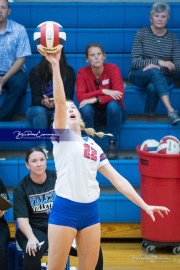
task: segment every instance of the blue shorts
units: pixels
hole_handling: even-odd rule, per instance
[[[77,230],[78,231],[90,226],[91,226],[100,222],[98,211],[98,202],[97,200],[93,202],[89,203],[83,203],[75,202],[58,196],[57,195],[53,204],[52,210],[51,210],[48,223],[63,226],[68,226],[73,228]]]

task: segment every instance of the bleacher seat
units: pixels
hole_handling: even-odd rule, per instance
[[[146,100],[146,91],[138,91],[134,89],[131,87],[127,87],[125,90],[125,96],[124,101],[127,111],[128,115],[139,115],[139,114],[143,115],[144,113],[144,108]],[[180,101],[179,103],[180,95],[180,89],[175,88],[171,90],[170,97],[171,103],[173,107],[180,111]],[[156,110],[156,115],[167,115],[167,112],[165,107],[162,103],[160,99],[159,101]],[[168,120],[167,118],[167,122],[168,124]]]
[[[136,85],[132,85],[132,88],[137,91],[141,91],[142,92],[147,90],[143,88]],[[169,84],[169,88],[168,86],[170,92],[174,89],[175,85],[173,82],[170,86]]]

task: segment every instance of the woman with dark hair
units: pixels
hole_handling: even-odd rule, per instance
[[[37,65],[31,69],[29,76],[32,100],[31,105],[28,109],[26,115],[27,119],[31,124],[34,129],[46,129],[50,127],[53,118],[54,112],[53,90],[52,75],[52,70],[51,66],[44,56],[42,57],[41,62]],[[62,57],[59,63],[60,69],[61,74],[65,90],[66,98],[68,100],[73,100],[74,95],[75,79],[75,73],[74,69],[67,64],[66,57],[63,49],[62,51]],[[43,140],[40,144],[38,141],[38,146],[42,148],[46,148],[46,144]]]
[[[8,245],[10,238],[10,233],[9,228],[7,222],[4,217],[4,211],[1,210],[1,206],[0,208],[0,269],[2,270],[6,270],[8,269],[8,265],[7,250]],[[1,179],[0,182],[0,196],[2,196],[4,198],[9,200],[9,197],[6,189]]]
[[[54,187],[56,179],[56,175],[55,171],[46,170],[46,157],[44,151],[40,148],[31,148],[26,153],[26,166],[30,173],[23,178],[14,189],[13,194],[13,201],[14,217],[17,221],[18,225],[18,229],[16,233],[16,238],[19,245],[24,252],[23,267],[24,270],[28,270],[32,269],[32,264],[34,269],[39,270],[41,269],[41,259],[48,248],[47,232],[48,220],[51,209],[54,201],[55,195]],[[45,242],[41,247],[37,248],[35,246],[41,242]]]
[[[37,270],[41,270],[41,259],[47,251],[48,247],[48,242],[47,235],[49,214],[53,205],[54,201],[56,195],[54,190],[56,178],[56,171],[46,170],[46,166],[47,160],[44,151],[40,148],[30,148],[26,153],[26,166],[30,173],[24,177],[14,189],[13,194],[14,217],[17,221],[18,225],[18,229],[16,233],[16,239],[19,245],[24,253],[23,266],[23,270],[31,270],[33,264],[33,269]],[[103,270],[103,261],[102,252],[100,248],[98,263],[97,262],[96,270]],[[73,256],[77,256],[77,250],[71,247],[69,254]],[[44,244],[37,248],[35,246],[44,241]]]

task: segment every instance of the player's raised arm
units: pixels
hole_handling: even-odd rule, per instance
[[[51,63],[52,67],[53,77],[53,92],[55,107],[54,123],[56,129],[64,129],[66,126],[66,100],[63,83],[62,81],[60,67],[59,62],[61,55],[61,50],[57,51],[59,52],[54,53],[50,53],[39,51],[39,52],[45,56],[47,60]]]
[[[57,61],[54,64],[54,60],[52,63],[51,61],[53,73],[53,93],[55,105],[55,109],[54,122],[56,128],[60,129],[64,129],[66,126],[66,99],[64,90],[64,86],[62,81],[60,68],[59,64],[59,60],[61,56],[61,49],[60,51],[54,54],[54,57],[55,55]]]

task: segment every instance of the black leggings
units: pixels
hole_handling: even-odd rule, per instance
[[[38,240],[40,242],[45,241],[45,242],[41,247],[41,249],[36,252],[36,256],[29,256],[29,255],[26,251],[27,239],[22,232],[18,229],[16,233],[16,238],[19,245],[23,251],[24,253],[23,266],[23,270],[32,270],[32,264],[34,270],[41,270],[41,259],[43,256],[45,252],[46,254],[48,247],[48,243],[47,232],[42,231],[36,228],[32,228],[34,234]],[[100,246],[99,256],[97,264],[95,270],[103,270],[103,256],[101,247]],[[77,251],[76,249],[72,247],[70,251],[70,255],[72,256],[76,256],[77,258]]]
[[[40,230],[36,228],[32,228],[34,234],[38,240],[40,242],[44,241],[46,242],[42,245],[40,250],[37,250],[35,258],[34,256],[29,256],[29,253],[26,253],[27,237],[18,229],[16,233],[16,239],[19,245],[23,251],[24,255],[23,264],[23,270],[33,270],[31,269],[37,270],[41,270],[41,259],[43,256],[45,252],[46,254],[48,247],[48,243],[47,232]]]
[[[8,225],[5,223],[0,222],[0,270],[7,270],[8,268],[8,264],[7,251],[8,245],[10,238],[10,234]]]

